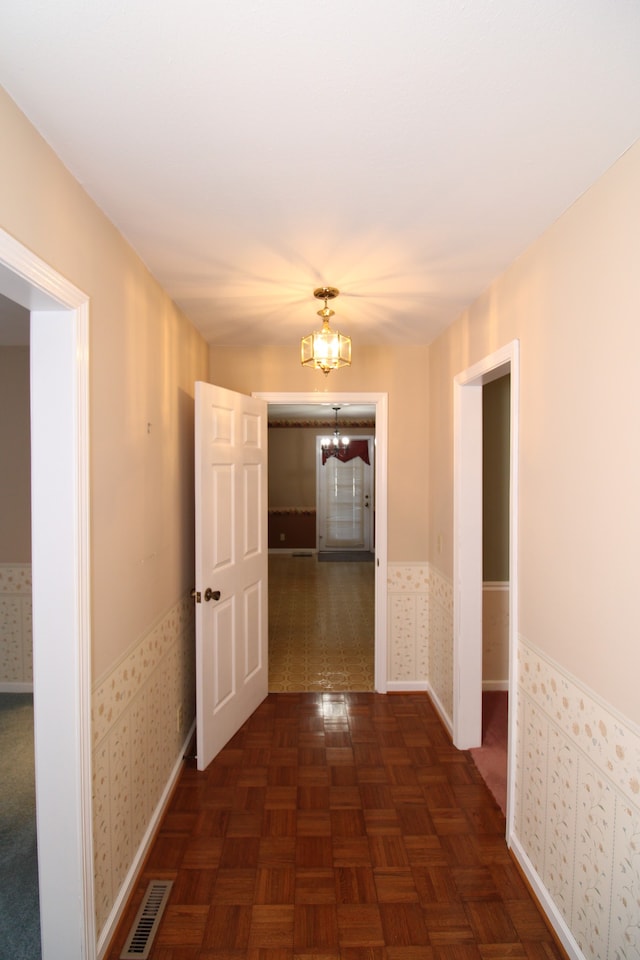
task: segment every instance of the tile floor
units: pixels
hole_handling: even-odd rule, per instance
[[[318,562],[315,556],[298,556],[286,554],[269,554],[269,692],[373,691],[374,687],[374,564],[370,562]]]

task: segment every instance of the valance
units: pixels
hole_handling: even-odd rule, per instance
[[[325,464],[329,458],[334,457],[343,462],[347,462],[358,457],[360,457],[366,464],[370,464],[369,453],[369,444],[367,439],[362,440],[351,440],[348,445],[332,446],[322,448],[322,463]]]

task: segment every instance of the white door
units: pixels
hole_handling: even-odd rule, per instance
[[[372,546],[373,514],[372,477],[373,442],[371,437],[351,437],[351,447],[354,441],[366,443],[369,463],[359,456],[344,461],[335,456],[322,457],[322,438],[317,437],[317,488],[318,550],[370,550]]]
[[[267,406],[265,402],[199,381],[195,387],[196,590],[196,683],[197,767],[203,771],[266,696],[268,687],[267,579],[268,575],[267,530]]]

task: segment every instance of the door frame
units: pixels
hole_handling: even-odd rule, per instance
[[[375,583],[374,642],[375,648],[374,685],[377,693],[386,693],[388,681],[387,632],[387,551],[388,497],[387,482],[388,460],[388,393],[328,392],[260,392],[253,392],[252,396],[266,400],[269,406],[278,405],[303,404],[307,405],[362,404],[375,406],[376,410],[374,473],[375,495]]]
[[[35,762],[38,859],[42,960],[63,956],[72,960],[93,960],[96,955],[93,866],[90,718],[89,373],[88,343],[89,297],[0,228],[0,292],[30,311],[32,538]]]
[[[454,377],[454,485],[453,628],[453,737],[456,748],[465,749],[480,746],[482,738],[482,446],[482,389],[484,385],[510,373],[509,530],[509,693],[507,780],[507,839],[512,832],[517,705],[518,571],[518,509],[519,389],[520,374],[519,341],[514,340]]]

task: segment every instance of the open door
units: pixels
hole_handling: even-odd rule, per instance
[[[196,599],[196,683],[197,767],[203,771],[262,701],[268,693],[268,656],[267,589],[268,567],[267,532],[267,406],[266,402],[199,381],[195,386]]]

